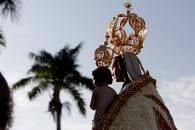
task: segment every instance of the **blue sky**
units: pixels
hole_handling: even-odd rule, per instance
[[[68,43],[72,48],[80,42],[85,42],[78,59],[78,63],[80,63],[80,71],[85,75],[91,77],[91,71],[96,68],[93,58],[95,48],[104,42],[104,35],[108,24],[112,17],[121,12],[124,12],[123,3],[128,1],[123,0],[119,1],[109,0],[58,0],[54,2],[53,0],[45,0],[35,1],[23,0],[23,10],[19,21],[14,23],[7,21],[1,21],[1,26],[6,37],[7,44],[7,48],[1,48],[0,61],[0,69],[7,79],[10,85],[14,82],[23,77],[32,63],[28,57],[28,52],[33,52],[37,53],[39,50],[44,49],[54,54],[58,50]],[[149,32],[148,36],[144,43],[144,48],[139,56],[145,68],[149,70],[152,76],[157,79],[158,89],[160,94],[169,108],[173,116],[178,129],[187,130],[195,130],[193,115],[195,115],[195,106],[193,102],[195,99],[195,89],[192,87],[195,86],[195,60],[193,60],[195,55],[194,25],[195,21],[194,9],[195,1],[191,0],[174,0],[170,1],[150,0],[132,0],[133,7],[133,11],[145,19]],[[26,92],[30,89],[30,85],[24,90],[18,91],[14,93],[15,101],[15,122],[12,130],[30,130],[35,129],[39,130],[43,129],[52,130],[56,128],[51,117],[46,111],[49,98],[48,94],[52,91],[45,92],[44,95],[31,102],[27,100]],[[79,115],[78,111],[74,106],[74,101],[72,113],[69,117],[65,111],[62,122],[62,128],[70,130],[90,130],[93,113],[88,107],[88,113],[86,117]],[[91,95],[90,91],[83,91],[83,95],[88,105]],[[70,96],[66,93],[61,95],[62,101],[72,100]],[[118,84],[113,84],[116,90],[121,86]]]

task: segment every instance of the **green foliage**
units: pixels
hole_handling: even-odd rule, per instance
[[[28,91],[28,96],[30,100],[32,100],[36,98],[40,93],[41,95],[41,92],[47,90],[48,88],[49,87],[47,82],[41,82],[36,86],[34,86],[32,90],[29,92]]]
[[[33,79],[33,77],[29,76],[31,77],[27,77],[22,79],[13,85],[12,89],[15,90],[25,86],[26,85],[30,83]]]

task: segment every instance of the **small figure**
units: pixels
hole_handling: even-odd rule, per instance
[[[91,109],[96,110],[94,118],[94,124],[101,119],[104,114],[105,114],[112,103],[114,99],[117,95],[116,91],[107,85],[112,84],[112,80],[113,82],[111,71],[106,67],[100,67],[96,69],[95,69],[92,73],[94,80],[94,86],[96,87],[93,91],[93,92],[90,105]]]

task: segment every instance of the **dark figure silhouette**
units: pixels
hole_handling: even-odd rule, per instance
[[[99,121],[107,111],[110,106],[112,103],[114,99],[117,95],[117,93],[112,88],[107,85],[112,84],[112,76],[111,72],[108,68],[104,67],[100,67],[98,68],[92,72],[92,74],[94,78],[94,86],[96,87],[93,91],[92,97],[91,99],[91,103],[90,105],[91,109],[96,110],[94,118],[94,122],[96,125],[96,121]]]
[[[1,73],[0,74],[0,130],[7,130],[11,127],[12,121],[12,116],[13,104],[12,95],[10,91],[9,87],[5,79]]]

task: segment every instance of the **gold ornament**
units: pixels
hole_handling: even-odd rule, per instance
[[[105,36],[105,40],[104,45],[96,49],[95,54],[96,65],[99,66],[103,66],[107,67],[111,65],[112,60],[115,55],[119,55],[125,52],[129,52],[135,54],[135,55],[139,54],[141,50],[143,47],[143,42],[145,39],[147,35],[147,30],[145,24],[145,22],[143,18],[137,16],[137,14],[133,13],[131,13],[132,7],[133,6],[129,3],[125,3],[124,6],[126,7],[127,13],[125,14],[119,14],[115,17],[113,17],[113,18],[109,25]],[[130,30],[134,31],[131,33],[127,33],[127,31],[131,31]],[[128,25],[130,28],[125,27]]]
[[[108,67],[110,64],[111,60],[111,56],[109,51],[107,47],[103,45],[100,46],[100,47],[96,49],[95,54],[95,58],[94,59],[96,60],[96,64],[97,66],[101,66]]]

